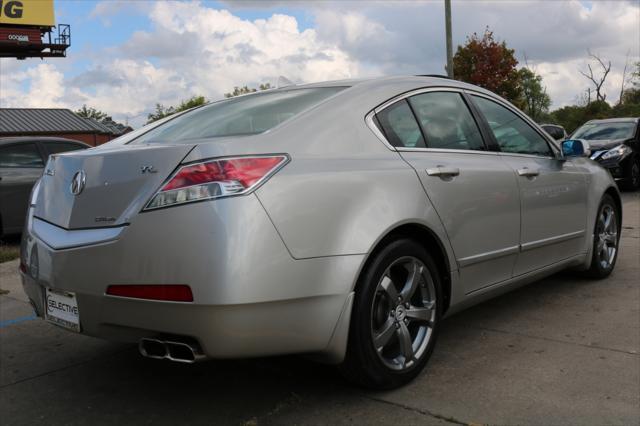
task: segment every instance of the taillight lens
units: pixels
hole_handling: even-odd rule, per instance
[[[249,192],[267,179],[280,169],[288,160],[287,155],[275,155],[271,156],[252,156],[217,159],[198,163],[185,165],[179,168],[154,196],[144,209],[147,210],[191,202],[245,194]]]

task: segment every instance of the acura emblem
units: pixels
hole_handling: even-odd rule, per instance
[[[76,196],[80,194],[83,190],[85,186],[86,180],[86,174],[83,170],[79,170],[81,171],[76,172],[73,177],[71,182],[70,189],[71,193]]]

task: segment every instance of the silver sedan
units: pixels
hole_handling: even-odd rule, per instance
[[[70,330],[104,338],[138,343],[142,355],[187,363],[207,358],[251,357],[300,352],[337,365],[353,381],[373,388],[392,388],[408,382],[422,370],[432,353],[442,319],[466,307],[569,267],[599,279],[608,276],[615,266],[621,225],[621,198],[608,172],[588,158],[588,145],[582,141],[564,141],[561,148],[538,125],[506,101],[478,87],[442,78],[420,76],[341,81],[281,88],[212,103],[143,128],[95,149],[52,156],[32,194],[22,248],[21,268],[24,287],[40,317]]]

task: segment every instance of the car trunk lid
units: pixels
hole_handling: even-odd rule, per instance
[[[98,148],[52,156],[48,163],[41,181],[39,194],[34,213],[36,217],[66,229],[81,229],[122,225],[128,223],[132,216],[138,213],[149,199],[191,150],[195,145],[157,145],[119,146],[112,148]],[[82,172],[85,176],[83,185],[78,177]],[[77,187],[71,188],[75,175]]]

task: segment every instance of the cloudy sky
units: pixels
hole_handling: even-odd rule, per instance
[[[0,58],[0,107],[63,107],[76,109],[85,104],[95,107],[135,126],[143,124],[156,103],[172,105],[193,95],[204,95],[210,99],[218,99],[235,86],[275,83],[280,75],[294,82],[309,82],[354,77],[402,74],[444,73],[445,53],[443,0],[425,1],[191,1],[187,2],[55,0],[57,23],[71,23],[73,44],[66,58],[16,60]],[[558,0],[512,1],[452,0],[454,48],[473,32],[482,33],[488,25],[497,37],[514,49],[522,66],[525,61],[541,75],[555,107],[574,103],[590,84],[577,70],[586,69],[588,49],[612,62],[612,70],[606,85],[607,100],[614,103],[619,96],[622,71],[628,54],[630,63],[640,60],[640,0],[600,1]]]

